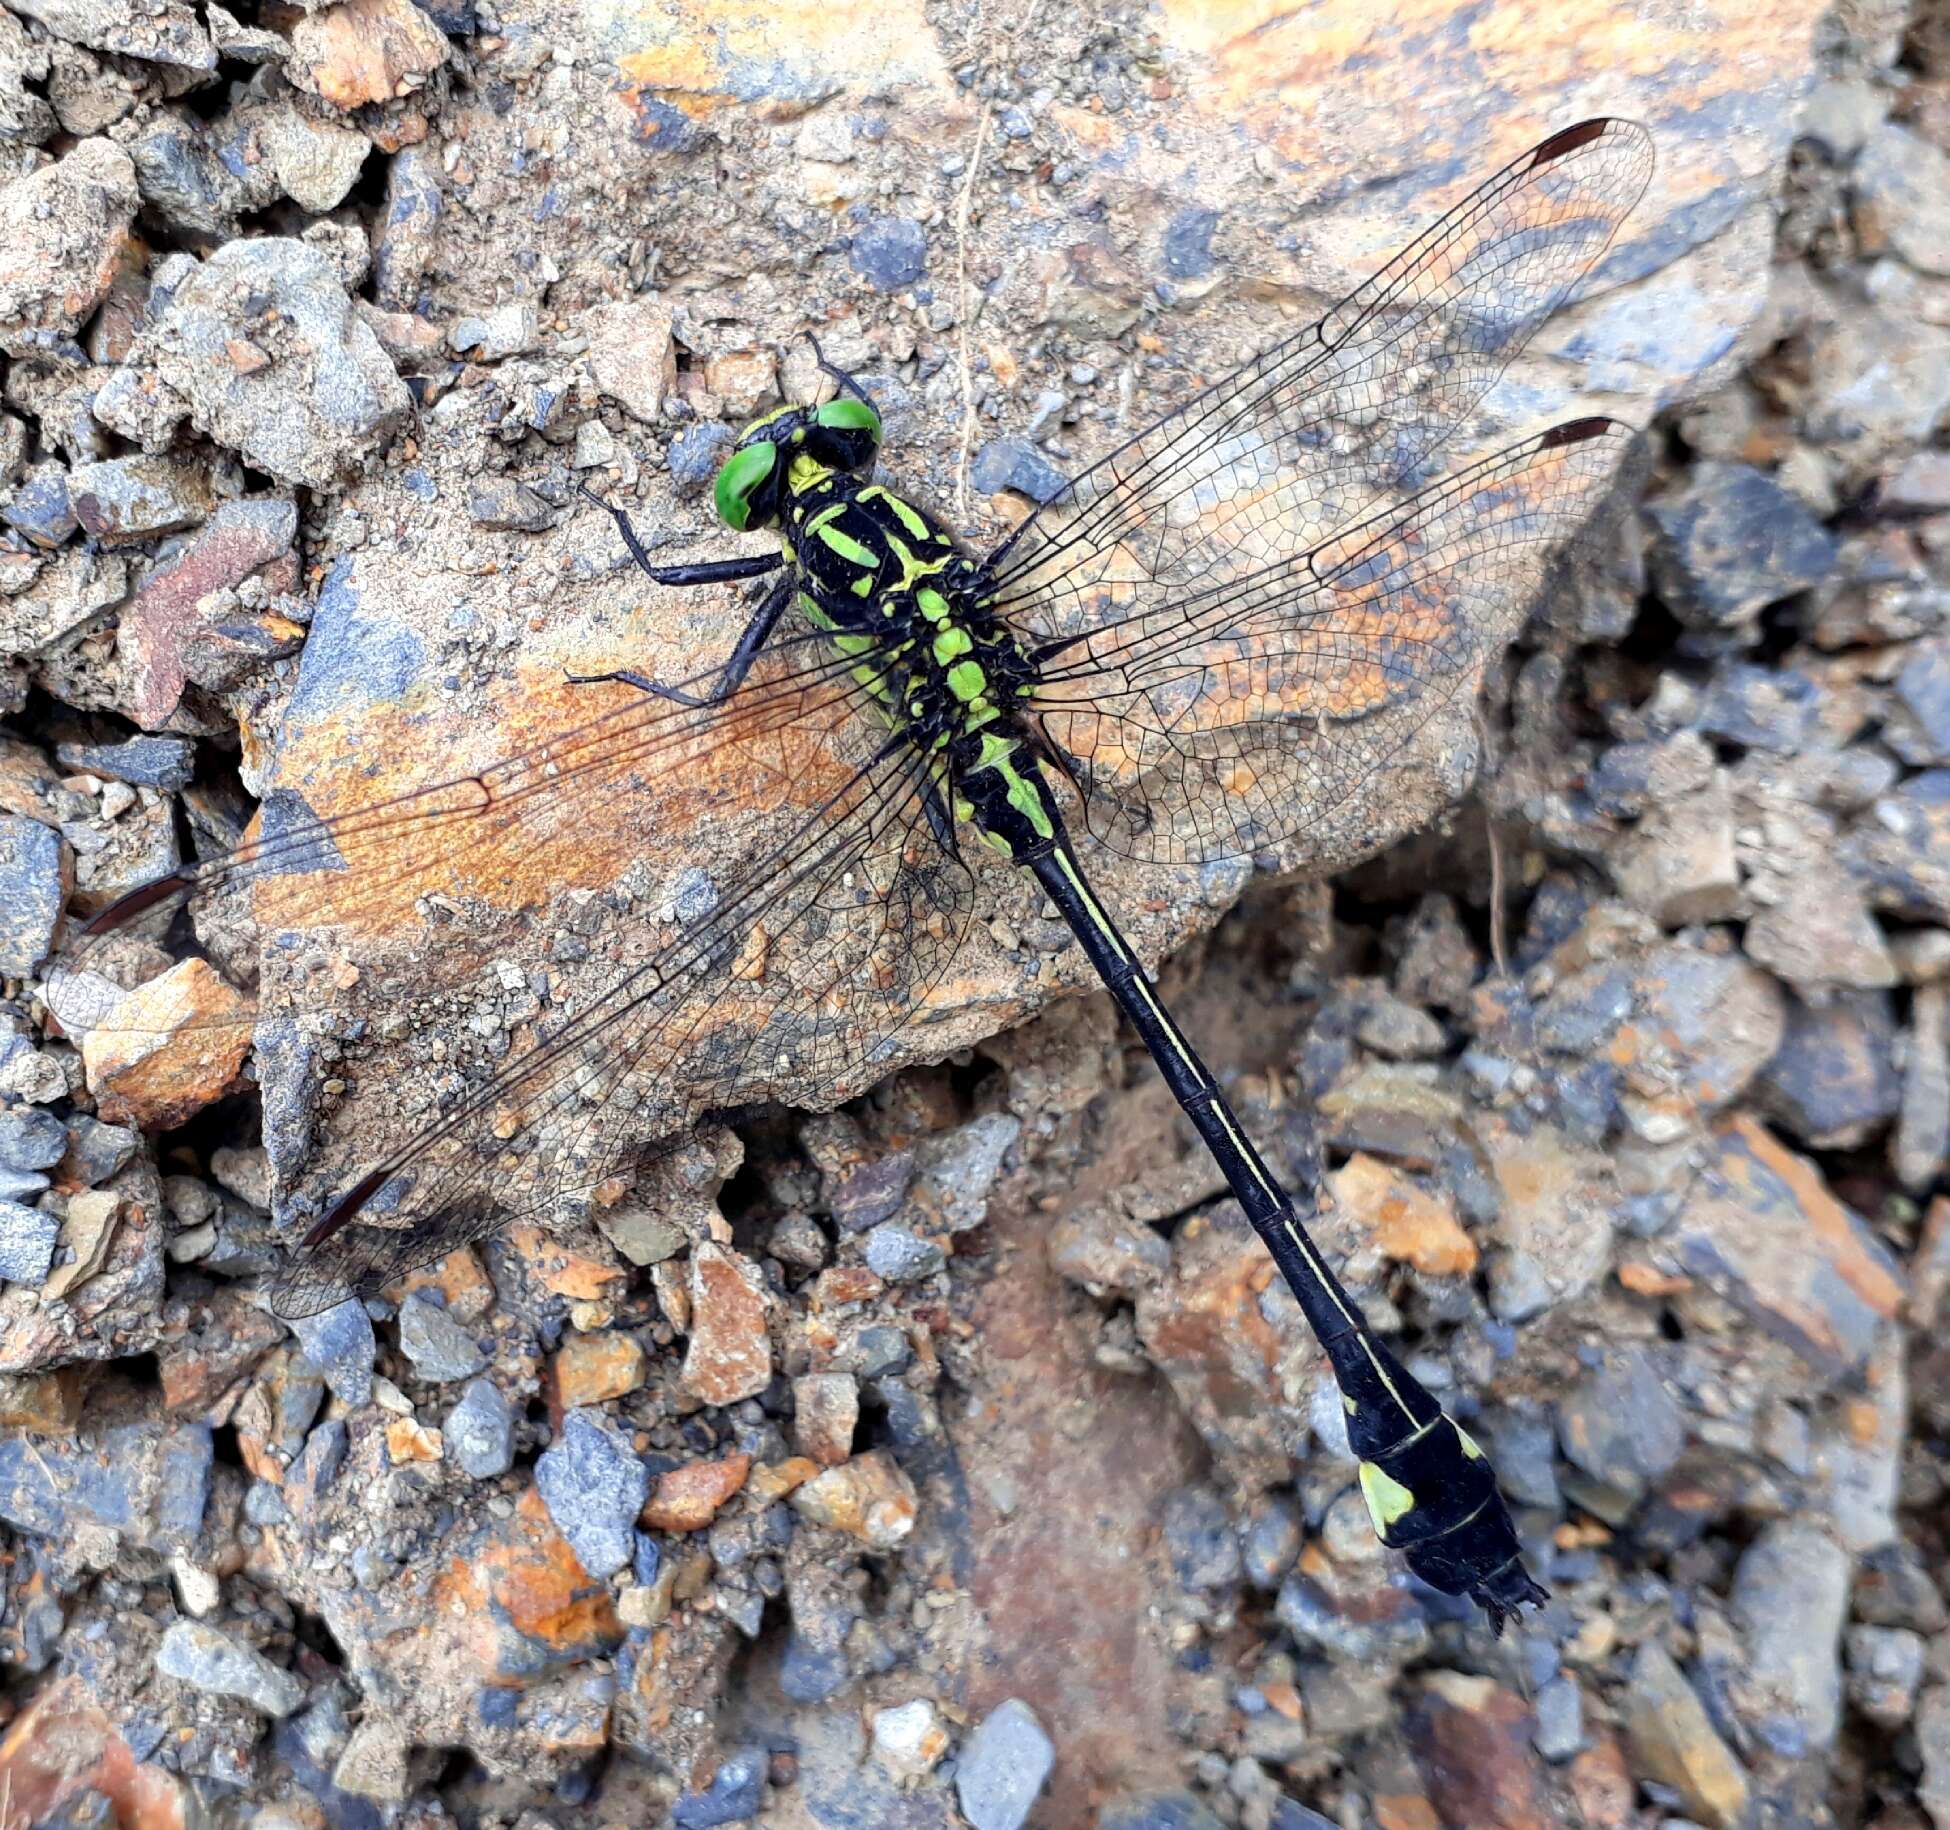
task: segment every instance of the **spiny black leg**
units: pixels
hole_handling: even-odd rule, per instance
[[[742,685],[764,644],[795,592],[790,574],[768,592],[744,630],[709,692],[701,696],[651,680],[633,670],[619,669],[592,676],[564,675],[573,684],[619,682],[688,708],[700,709],[725,702]]]
[[[679,587],[739,581],[768,574],[783,564],[783,556],[777,553],[675,566],[655,566],[623,511],[596,494],[585,485],[578,484],[578,492],[612,517],[634,562],[653,581],[661,585]]]
[[[850,393],[872,409],[874,404],[852,375],[832,364],[824,357],[816,338],[808,331],[807,340],[814,353],[818,369],[836,380],[844,392]]]

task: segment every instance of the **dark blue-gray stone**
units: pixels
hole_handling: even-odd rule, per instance
[[[1672,1468],[1686,1446],[1685,1416],[1648,1354],[1634,1348],[1612,1355],[1600,1369],[1561,1398],[1558,1411],[1558,1441],[1566,1460],[1596,1480],[1623,1493],[1637,1494]]]
[[[666,452],[666,467],[674,482],[685,491],[700,490],[711,485],[735,441],[735,435],[730,428],[715,420],[696,422],[686,427],[673,438]]]
[[[288,1323],[306,1358],[318,1369],[334,1394],[355,1409],[370,1401],[377,1344],[371,1319],[362,1303],[349,1298],[320,1313]]]
[[[781,1690],[792,1702],[818,1703],[836,1694],[851,1682],[851,1674],[844,1651],[837,1647],[823,1650],[814,1646],[795,1632],[789,1639],[780,1663],[779,1682]]]
[[[1282,1798],[1276,1802],[1268,1822],[1268,1830],[1339,1830],[1339,1826],[1331,1819],[1292,1799]]]
[[[1816,1145],[1876,1128],[1896,1115],[1902,1102],[1902,1078],[1894,1061],[1898,1030],[1889,994],[1878,991],[1838,992],[1818,1008],[1791,997],[1784,1039],[1760,1076],[1757,1101],[1801,1141]]]
[[[1095,1830],[1225,1830],[1222,1821],[1189,1791],[1173,1790],[1117,1800],[1104,1806],[1097,1817]]]
[[[329,1418],[309,1431],[302,1450],[285,1478],[284,1491],[290,1506],[302,1517],[311,1512],[331,1486],[343,1463],[349,1444],[349,1432],[343,1419]]]
[[[738,1750],[722,1760],[708,1790],[678,1799],[672,1811],[672,1822],[677,1830],[713,1830],[719,1826],[749,1822],[761,1807],[768,1757],[762,1748],[749,1746]]]
[[[1535,1694],[1533,1739],[1538,1751],[1548,1762],[1561,1763],[1574,1757],[1583,1746],[1582,1695],[1576,1680],[1568,1675],[1559,1675],[1541,1686]]]
[[[7,1199],[0,1202],[0,1281],[39,1286],[48,1275],[59,1236],[60,1222],[55,1215]]]
[[[992,1710],[970,1737],[959,1758],[955,1778],[960,1807],[974,1830],[1019,1830],[1026,1821],[1055,1763],[1055,1748],[1030,1706],[1019,1699],[1009,1698]]]
[[[60,1119],[44,1108],[25,1106],[0,1107],[0,1167],[29,1171],[50,1168],[61,1161],[68,1148],[68,1130]]]
[[[1040,505],[1054,500],[1067,488],[1068,482],[1033,443],[1019,437],[991,440],[980,447],[970,467],[970,480],[977,489],[989,495],[1010,489]]]
[[[1166,226],[1161,240],[1165,270],[1170,278],[1184,280],[1203,278],[1213,271],[1215,264],[1210,242],[1219,220],[1218,212],[1208,208],[1192,207],[1178,212]]]
[[[172,1430],[161,1445],[156,1503],[156,1538],[163,1546],[187,1550],[201,1531],[209,1495],[214,1464],[214,1434],[207,1424],[184,1423]]]
[[[305,1686],[294,1674],[274,1664],[262,1654],[205,1623],[179,1619],[165,1632],[155,1657],[155,1669],[163,1675],[180,1680],[205,1693],[240,1700],[267,1717],[280,1718],[290,1715],[305,1698]]]
[[[66,767],[110,779],[172,792],[187,786],[193,777],[194,745],[187,738],[146,735],[115,744],[60,743],[56,749],[57,759]]]
[[[438,1383],[470,1378],[483,1370],[487,1361],[474,1336],[433,1301],[418,1293],[407,1298],[399,1313],[399,1339],[402,1352],[422,1377]]]
[[[8,815],[0,817],[0,976],[22,979],[32,974],[49,954],[65,899],[62,871],[62,841],[59,832],[37,821]]]
[[[1655,583],[1680,620],[1708,630],[1737,624],[1766,606],[1822,583],[1834,568],[1837,550],[1834,538],[1804,505],[1770,476],[1748,464],[1706,461],[1693,465],[1680,492],[1649,504],[1644,512],[1654,534],[1648,555]]]
[[[419,678],[427,659],[422,641],[377,603],[366,605],[358,552],[335,559],[319,587],[297,682],[287,706],[286,719],[301,724],[355,714],[373,704],[396,704]]]
[[[1257,1588],[1276,1590],[1297,1560],[1303,1541],[1301,1514],[1296,1504],[1279,1495],[1267,1495],[1258,1502],[1241,1544],[1241,1563],[1246,1578]]]
[[[507,1471],[513,1460],[513,1419],[508,1403],[491,1378],[483,1376],[472,1380],[447,1418],[442,1435],[446,1452],[467,1475],[477,1479],[494,1478]]]
[[[632,139],[659,152],[682,154],[693,152],[706,142],[708,136],[694,119],[677,106],[644,92],[638,92],[632,104],[634,116],[631,132]]]
[[[560,1439],[537,1460],[536,1484],[550,1516],[590,1575],[605,1578],[630,1565],[635,1547],[634,1523],[648,1496],[650,1472],[624,1440],[586,1409],[568,1412]]]
[[[448,36],[457,38],[472,36],[479,31],[478,0],[414,0],[414,4]]]
[[[60,463],[51,461],[34,468],[16,488],[10,500],[0,508],[0,520],[34,545],[48,551],[61,545],[77,531],[79,524],[70,494],[69,472]]]
[[[896,1150],[852,1169],[833,1189],[830,1198],[834,1223],[844,1232],[863,1232],[893,1217],[903,1205],[916,1169],[911,1151]]]
[[[137,1133],[129,1127],[106,1124],[87,1115],[77,1115],[71,1122],[67,1158],[76,1177],[86,1187],[98,1186],[120,1171],[133,1157],[138,1146]]]
[[[1922,744],[1911,744],[1908,760],[1918,764],[1950,761],[1950,639],[1915,643],[1895,680],[1895,694]]]
[[[873,1228],[865,1242],[865,1260],[876,1275],[890,1283],[910,1282],[932,1274],[943,1267],[947,1258],[941,1246],[897,1224],[887,1222]]]
[[[925,276],[927,260],[927,236],[920,222],[900,217],[884,216],[871,219],[854,237],[851,254],[853,268],[878,291],[894,292],[917,283]]]
[[[1180,1586],[1192,1590],[1213,1590],[1227,1588],[1238,1582],[1244,1570],[1240,1550],[1226,1506],[1218,1494],[1203,1485],[1177,1488],[1166,1497],[1162,1509],[1162,1528],[1165,1547]]]
[[[877,1378],[902,1371],[911,1362],[913,1349],[904,1331],[888,1325],[878,1325],[861,1330],[856,1342],[857,1371],[863,1378]]]
[[[1728,743],[1780,754],[1795,754],[1808,747],[1818,734],[1822,692],[1814,680],[1794,671],[1729,660],[1717,668],[1702,699],[1694,727],[1704,735]]]

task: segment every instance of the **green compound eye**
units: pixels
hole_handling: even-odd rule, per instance
[[[751,496],[771,475],[777,460],[776,448],[769,442],[763,442],[735,452],[720,469],[714,485],[714,503],[720,518],[735,531],[745,531],[752,513]]]
[[[877,444],[882,430],[880,417],[871,404],[856,397],[842,395],[821,405],[814,414],[814,423],[822,428],[835,431],[866,432]]]

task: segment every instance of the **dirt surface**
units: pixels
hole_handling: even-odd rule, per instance
[[[1950,26],[1935,7],[1521,6],[889,5],[0,0],[0,1659],[0,1817],[39,1824],[633,1824],[1174,1830],[1547,1825],[1950,1824],[1950,1631],[1942,1586],[1950,1134]],[[826,387],[808,337],[873,393],[887,427],[886,471],[984,549],[1054,485],[1333,301],[1503,160],[1593,113],[1643,121],[1658,150],[1653,182],[1591,278],[1457,432],[1455,460],[1573,414],[1610,413],[1648,431],[1568,573],[1526,581],[1458,696],[1363,784],[1243,861],[1091,868],[1277,1173],[1326,1155],[1322,1246],[1400,1354],[1489,1449],[1551,1604],[1498,1640],[1374,1544],[1322,1354],[1155,1074],[1032,887],[991,860],[913,1024],[872,1050],[908,992],[858,934],[835,1038],[638,1174],[609,1177],[580,1225],[527,1224],[295,1325],[267,1303],[293,1227],[735,886],[869,736],[801,701],[732,751],[681,720],[645,742],[630,689],[568,674],[708,671],[750,613],[745,593],[649,588],[580,484],[625,507],[663,564],[755,549],[714,522],[708,483],[747,418]],[[148,987],[128,1050],[49,1009],[49,969],[83,917],[132,886],[238,843],[303,863],[213,911],[199,964]],[[686,1060],[743,1048],[777,960],[756,951],[685,1024]],[[687,1116],[657,1060],[614,1121],[645,1136]],[[390,803],[415,817],[339,825],[322,859],[308,823]],[[130,945],[92,999],[171,962]]]

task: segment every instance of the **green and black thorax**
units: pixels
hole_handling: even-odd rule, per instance
[[[1034,664],[1010,628],[987,606],[982,570],[930,511],[883,485],[792,442],[795,416],[790,412],[749,429],[780,444],[775,518],[800,612],[856,662],[855,673],[870,686],[890,727],[912,746],[953,817],[970,820],[992,846],[1017,859],[1051,844],[1062,830],[1025,713],[1037,679]]]

